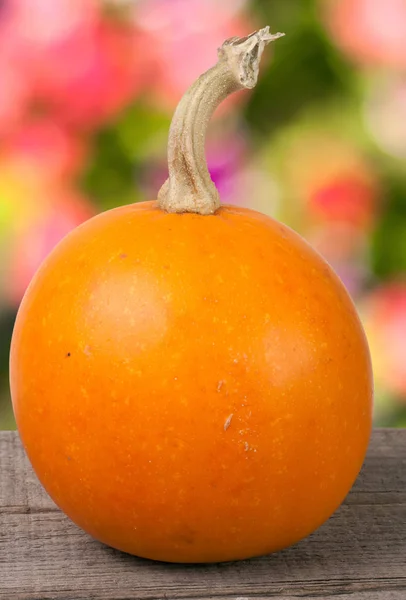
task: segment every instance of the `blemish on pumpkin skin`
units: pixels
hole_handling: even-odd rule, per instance
[[[182,544],[193,545],[195,540],[195,533],[192,529],[188,528],[183,528],[185,529],[178,532],[178,533],[174,535],[175,540],[180,540],[178,541]]]
[[[225,382],[224,380],[220,380],[217,385],[217,392],[220,392]]]
[[[125,259],[129,256],[125,253],[121,253],[119,256],[120,259]]]
[[[69,352],[67,353],[66,354],[66,358],[71,357],[71,353]]]
[[[224,431],[227,431],[230,426],[233,417],[233,413],[227,417],[227,418],[224,424]]]

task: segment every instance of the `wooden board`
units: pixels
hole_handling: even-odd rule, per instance
[[[41,488],[25,456],[15,432],[0,432],[0,600],[128,600],[132,599],[237,600],[280,598],[286,600],[309,598],[344,600],[406,600],[406,430],[376,430],[373,436],[365,466],[347,500],[331,519],[314,534],[294,547],[270,556],[243,562],[201,566],[167,565],[139,559],[111,549],[95,541],[72,524],[57,508]]]

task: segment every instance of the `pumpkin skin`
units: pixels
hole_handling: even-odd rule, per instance
[[[371,431],[372,381],[369,351],[355,308],[341,282],[320,256],[292,230],[266,216],[248,209],[224,206],[214,215],[167,214],[153,201],[111,210],[91,219],[68,235],[48,257],[29,287],[18,313],[11,349],[11,389],[20,436],[37,475],[52,498],[75,523],[100,541],[131,554],[164,561],[195,562],[229,561],[272,552],[297,542],[320,526],[341,504],[361,468]]]

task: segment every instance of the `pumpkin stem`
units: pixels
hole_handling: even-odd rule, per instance
[[[234,37],[225,41],[218,51],[218,63],[200,76],[184,95],[177,107],[170,128],[168,146],[168,157],[169,177],[158,193],[158,205],[167,212],[192,212],[204,215],[213,214],[220,206],[219,193],[209,174],[205,156],[205,137],[209,121],[216,108],[229,94],[242,89],[252,89],[257,83],[260,59],[265,46],[270,42],[284,35],[280,33],[271,35],[268,26],[243,38]]]

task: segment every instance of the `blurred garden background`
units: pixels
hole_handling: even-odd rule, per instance
[[[406,0],[0,0],[0,429],[15,428],[8,387],[8,353],[13,324],[20,300],[35,270],[54,245],[70,230],[97,212],[127,203],[153,199],[166,176],[166,142],[171,116],[182,94],[197,76],[216,62],[216,48],[228,37],[243,35],[268,24],[272,32],[283,31],[287,35],[267,49],[258,86],[253,92],[240,92],[215,115],[207,146],[208,167],[224,202],[242,205],[275,216],[299,232],[323,254],[341,277],[357,305],[369,338],[375,373],[375,424],[406,427]]]

